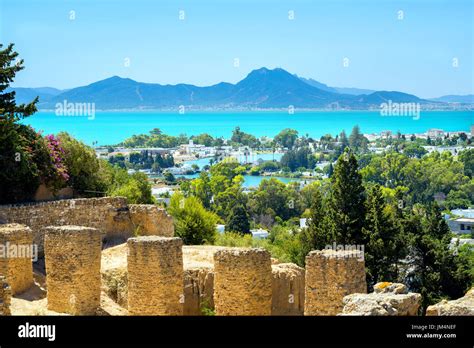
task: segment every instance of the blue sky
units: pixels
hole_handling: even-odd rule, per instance
[[[245,77],[251,70],[264,66],[269,68],[280,67],[304,77],[310,77],[331,86],[367,88],[381,90],[398,90],[424,97],[434,97],[447,94],[463,94],[474,93],[474,13],[472,0],[410,0],[404,1],[370,0],[189,0],[0,0],[0,43],[15,42],[17,50],[25,60],[26,69],[18,75],[15,86],[69,88],[87,84],[115,75],[132,78],[139,81],[165,84],[190,83],[202,86],[224,81],[234,83]],[[349,58],[349,67],[343,67],[343,58]],[[184,11],[185,20],[179,20],[180,11]],[[294,20],[289,20],[289,11],[294,11]],[[239,59],[240,66],[234,67],[235,58]],[[76,19],[70,20],[72,10]],[[457,59],[458,67],[452,66]]]

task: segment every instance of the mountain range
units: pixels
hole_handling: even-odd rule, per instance
[[[421,99],[414,95],[393,91],[377,91],[354,88],[330,87],[315,80],[299,77],[279,68],[273,69],[262,68],[252,71],[242,80],[235,84],[222,82],[211,86],[201,87],[189,84],[166,85],[138,82],[131,79],[114,76],[85,86],[62,90],[49,87],[37,88],[13,88],[16,92],[17,103],[26,103],[39,96],[38,109],[54,109],[57,103],[95,103],[96,109],[103,110],[134,109],[171,109],[183,106],[189,109],[276,109],[292,107],[307,109],[357,109],[362,110],[379,108],[381,103],[391,101],[395,103],[416,102],[429,108],[443,108],[452,103],[474,103],[472,96],[448,96],[430,100]]]

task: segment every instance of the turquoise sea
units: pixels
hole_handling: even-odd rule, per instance
[[[292,178],[273,176],[274,177],[266,176],[260,176],[244,175],[243,187],[247,188],[251,188],[258,187],[261,181],[265,179],[269,179],[274,178],[286,184],[293,182],[300,182],[309,183],[313,180],[309,179],[297,178]],[[191,174],[189,175],[175,175],[175,177],[179,178],[194,179],[200,176],[197,174]]]
[[[408,116],[382,116],[376,111],[309,111],[305,112],[296,110],[293,115],[286,112],[264,111],[240,112],[187,112],[183,114],[176,112],[141,111],[125,112],[96,112],[95,117],[79,116],[56,116],[54,112],[40,112],[22,121],[47,134],[56,133],[62,131],[66,131],[89,145],[96,141],[98,145],[107,145],[116,144],[135,134],[147,133],[154,128],[160,128],[165,134],[176,135],[184,133],[189,136],[207,132],[213,136],[231,137],[233,127],[240,126],[241,130],[259,137],[264,136],[272,137],[285,128],[292,128],[298,130],[301,135],[307,135],[318,138],[327,133],[335,135],[344,130],[349,133],[354,125],[358,124],[363,133],[379,133],[384,130],[399,131],[405,134],[416,133],[421,133],[431,128],[438,128],[448,131],[469,131],[474,122],[474,111],[422,111],[418,120]]]

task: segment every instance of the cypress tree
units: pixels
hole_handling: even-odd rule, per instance
[[[362,178],[358,171],[358,163],[353,153],[347,148],[339,158],[334,169],[334,173],[331,179],[331,184],[330,196],[328,204],[328,213],[329,219],[327,227],[331,235],[335,238],[335,242],[342,244],[363,244],[362,229],[364,225],[365,215],[365,191],[362,182]]]
[[[381,186],[377,184],[369,188],[367,197],[366,208],[366,222],[363,231],[363,235],[365,242],[365,265],[366,265],[369,290],[378,282],[383,281],[392,281],[396,280],[397,274],[397,262],[400,255],[400,247],[399,230],[396,225],[393,217],[383,197]]]
[[[232,208],[231,212],[228,218],[226,229],[230,231],[235,232],[242,234],[246,234],[250,233],[250,229],[249,214],[245,208],[242,204],[238,204]]]

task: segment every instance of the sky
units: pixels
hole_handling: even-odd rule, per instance
[[[0,42],[4,45],[12,41],[25,62],[25,70],[18,74],[13,86],[71,88],[84,85],[116,75],[144,82],[167,84],[188,83],[200,86],[211,85],[222,81],[236,83],[254,69],[280,67],[292,73],[338,87],[354,87],[381,90],[397,90],[427,98],[450,94],[474,94],[474,0],[225,0],[0,0]]]

